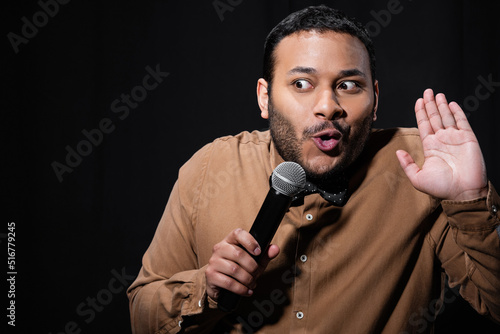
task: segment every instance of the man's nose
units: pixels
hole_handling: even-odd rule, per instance
[[[336,97],[331,89],[325,89],[319,93],[314,109],[314,115],[319,118],[326,120],[331,120],[335,118],[339,118],[344,112],[343,108],[340,105]]]

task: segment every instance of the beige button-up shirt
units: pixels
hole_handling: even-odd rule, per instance
[[[133,333],[176,333],[180,331],[206,333],[424,333],[432,331],[433,316],[449,296],[443,295],[443,272],[447,275],[451,286],[460,285],[460,293],[479,312],[500,322],[500,257],[499,218],[500,198],[490,183],[489,197],[465,202],[440,201],[414,189],[400,167],[395,153],[399,148],[410,152],[419,164],[424,161],[418,131],[414,129],[374,130],[364,152],[349,170],[349,199],[344,207],[336,207],[314,193],[292,205],[286,214],[273,240],[281,249],[280,255],[272,261],[260,279],[252,297],[243,299],[234,313],[225,313],[217,309],[216,302],[207,297],[205,271],[213,247],[235,228],[250,229],[269,189],[269,177],[275,167],[283,161],[274,148],[269,132],[255,132],[220,138],[198,151],[182,168],[152,242],[143,259],[143,266],[136,280],[128,290]]]

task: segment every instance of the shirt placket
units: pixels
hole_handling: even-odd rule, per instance
[[[293,302],[291,322],[292,322],[291,333],[307,333],[307,324],[312,322],[310,311],[310,303],[312,275],[312,270],[313,256],[307,252],[307,246],[312,241],[304,239],[299,226],[297,234],[298,234],[295,258],[295,279],[293,289]],[[318,211],[312,203],[315,196],[309,196],[305,200],[304,210],[301,217],[301,227],[306,226],[314,223]]]

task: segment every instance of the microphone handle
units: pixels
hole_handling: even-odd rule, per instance
[[[256,240],[261,248],[261,254],[258,256],[252,256],[259,264],[261,256],[265,254],[269,245],[292,201],[293,197],[284,195],[273,188],[271,188],[267,195],[261,208],[249,232]],[[218,308],[223,311],[230,312],[235,310],[240,300],[241,296],[225,289],[221,289],[218,299]]]

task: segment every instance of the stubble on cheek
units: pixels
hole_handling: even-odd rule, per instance
[[[356,126],[352,127],[337,120],[329,121],[325,121],[306,128],[301,133],[300,139],[298,136],[298,131],[290,121],[279,111],[273,108],[271,101],[269,101],[269,118],[271,135],[275,144],[277,151],[285,161],[292,161],[301,165],[305,170],[307,177],[319,183],[325,182],[336,174],[344,172],[356,159],[361,154],[369,135],[373,121],[373,112],[359,122]],[[342,137],[338,145],[338,149],[334,150],[331,155],[321,152],[310,160],[307,159],[308,151],[317,149],[312,141],[312,136],[317,133],[328,128],[334,128],[342,133]]]
[[[301,148],[303,144],[303,140],[298,140],[295,127],[278,111],[274,109],[269,102],[269,119],[271,135],[277,150],[284,160],[296,162],[302,165],[302,157]]]

